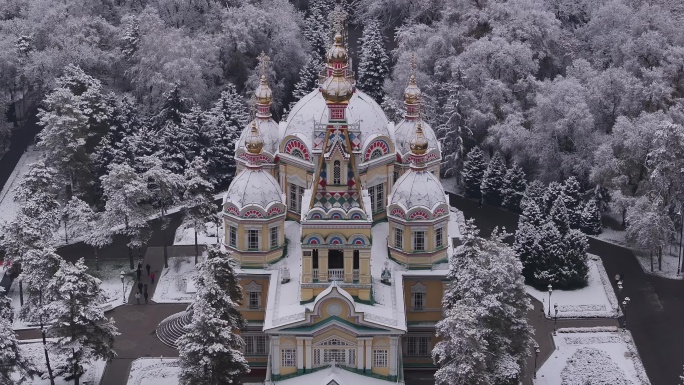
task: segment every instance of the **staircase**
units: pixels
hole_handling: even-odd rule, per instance
[[[177,342],[180,337],[186,333],[186,326],[191,324],[193,312],[191,308],[182,312],[174,314],[161,321],[156,330],[157,337],[165,344],[173,348],[177,348]]]

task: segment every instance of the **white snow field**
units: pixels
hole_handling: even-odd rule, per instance
[[[182,225],[177,228],[174,239],[174,245],[195,245],[195,235],[193,227],[185,227]],[[207,232],[198,232],[197,236],[198,240],[198,245],[213,245],[217,243],[216,223],[212,222],[207,222],[206,224]],[[222,228],[218,230],[222,232]]]
[[[180,371],[177,359],[165,358],[140,358],[133,361],[129,375],[129,379],[126,385],[178,385],[178,378]],[[244,385],[263,385],[260,381],[259,383],[244,383]]]
[[[33,380],[29,379],[25,384],[34,385],[49,385],[50,381],[47,377],[47,372],[44,355],[44,350],[42,340],[38,339],[32,340],[20,340],[20,348],[21,352],[32,360],[39,370],[45,373],[45,378],[34,377]],[[97,360],[89,363],[83,363],[85,372],[80,379],[80,384],[99,384],[105,368],[106,364],[105,360]],[[51,353],[49,354],[51,366],[54,369],[60,361],[60,357]],[[55,385],[62,385],[73,384],[73,380],[66,381],[62,376],[55,378]]]
[[[557,335],[552,337],[556,348],[549,359],[539,369],[534,384],[539,385],[646,385],[650,384],[629,331],[625,332],[614,327],[599,327],[597,328],[573,328],[559,329]]]
[[[157,286],[153,294],[152,300],[157,303],[191,303],[194,298],[194,290],[191,288],[195,286],[191,282],[192,276],[195,272],[194,256],[190,257],[170,257],[168,261],[169,268],[164,268],[158,278]]]
[[[30,165],[40,159],[44,152],[36,149],[31,145],[26,152],[22,156],[0,192],[0,224],[12,221],[16,216],[19,210],[20,204],[15,202],[16,188],[19,186],[30,169]]]
[[[590,318],[594,317],[609,318],[617,317],[619,312],[617,299],[611,285],[611,282],[599,257],[590,254],[588,262],[589,267],[588,280],[588,286],[580,289],[568,291],[564,290],[553,290],[551,297],[551,317],[555,316],[553,305],[558,303],[558,318]],[[543,303],[544,309],[544,314],[549,315],[549,295],[548,291],[540,291],[530,286],[526,286],[527,293]]]

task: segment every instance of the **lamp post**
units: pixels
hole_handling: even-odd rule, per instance
[[[618,291],[621,292],[622,292],[623,286],[623,282],[622,280],[618,280],[617,283]]]
[[[548,287],[549,299],[548,315],[550,318],[551,314],[551,300],[552,290],[553,292],[552,284],[549,283]]]
[[[122,284],[122,295],[124,305],[126,303],[125,292],[125,285],[124,281],[125,273],[126,272],[122,271],[121,270],[120,277]]]
[[[684,219],[682,216],[681,207],[677,214],[680,218],[681,233],[680,234],[680,241],[678,257],[678,266],[677,275],[679,275],[681,271],[682,248],[682,240],[684,237]]]
[[[538,345],[536,343],[534,347],[535,349],[535,354],[534,369],[533,378],[536,379],[537,371],[537,359],[540,353],[540,349]]]
[[[556,302],[554,305],[554,330],[553,335],[555,336],[557,333],[557,327],[558,309],[558,305]]]
[[[626,331],[627,323],[627,308],[630,302],[630,298],[626,296],[622,303],[623,307],[624,316],[623,331]]]

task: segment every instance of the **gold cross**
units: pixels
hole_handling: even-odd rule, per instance
[[[268,57],[262,50],[262,52],[257,58],[259,63],[260,71],[260,75],[263,76],[267,76],[267,72],[268,66],[270,59],[269,55]]]

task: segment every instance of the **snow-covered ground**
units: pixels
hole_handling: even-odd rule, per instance
[[[589,265],[588,284],[585,288],[569,291],[563,290],[553,290],[551,297],[551,315],[554,315],[553,305],[558,303],[558,318],[565,318],[611,317],[617,317],[618,313],[618,303],[609,278],[600,259],[596,256],[590,254],[588,263]],[[540,291],[530,286],[526,286],[526,292],[543,303],[544,309],[544,314],[549,314],[549,295],[548,291]]]
[[[127,385],[178,385],[178,377],[180,370],[177,359],[145,358],[136,359],[132,364]]]
[[[187,227],[179,226],[176,231],[174,239],[174,245],[195,245],[195,233],[193,227]],[[199,245],[213,245],[217,243],[217,238],[216,223],[212,222],[206,222],[207,232],[199,232],[197,235]]]
[[[195,271],[194,256],[192,257],[173,257],[169,258],[169,268],[164,268],[161,273],[152,300],[157,303],[191,303],[194,298],[194,293],[189,293],[185,290]],[[194,285],[190,284],[191,288]]]
[[[134,274],[129,271],[127,261],[109,260],[100,261],[100,271],[96,271],[93,261],[86,262],[89,268],[88,273],[98,278],[102,281],[101,285],[106,299],[102,306],[107,311],[124,304],[124,298],[129,298],[131,291],[134,286]],[[19,280],[15,280],[12,285],[8,294],[14,314],[14,321],[13,326],[14,330],[21,330],[37,328],[39,325],[28,324],[18,317],[21,306],[19,290]],[[122,284],[120,277],[121,270],[125,272],[124,283]],[[27,287],[23,284],[24,296],[25,301],[27,297]]]
[[[609,228],[603,227],[602,229],[602,233],[594,237],[604,241],[622,246],[627,246],[626,237],[626,231],[622,230],[617,230]]]
[[[20,349],[23,355],[29,357],[34,363],[40,371],[46,373],[44,379],[36,377],[32,380],[27,381],[26,384],[33,385],[47,385],[51,383],[47,376],[47,372],[44,355],[44,349],[42,344],[42,340],[37,339],[35,340],[24,340],[20,341]],[[103,374],[106,363],[103,359],[83,364],[85,372],[80,379],[81,384],[99,384],[101,378]],[[50,359],[51,367],[54,369],[63,358],[50,352]],[[73,380],[67,381],[62,377],[58,377],[54,380],[56,385],[62,385],[73,384]]]
[[[30,146],[27,151],[23,154],[12,173],[8,179],[0,194],[0,225],[5,222],[10,222],[16,217],[20,206],[18,202],[15,202],[16,190],[30,169],[30,165],[40,159],[44,152],[36,149],[34,146]]]
[[[559,329],[557,335],[553,337],[556,349],[551,356],[541,367],[537,372],[536,385],[574,385],[597,384],[626,385],[645,385],[650,384],[633,341],[629,332],[623,332],[614,327],[610,328],[577,328]]]
[[[440,181],[445,191],[450,193],[461,194],[462,192],[460,186],[458,186],[456,177],[451,177],[447,178],[441,178]]]
[[[684,279],[684,273],[677,274],[678,266],[680,262],[677,253],[679,250],[677,245],[675,250],[670,250],[670,247],[665,247],[663,251],[662,262],[662,270],[659,266],[657,254],[653,256],[653,271],[651,271],[651,257],[647,252],[636,250],[634,252],[644,272],[650,274],[672,279]]]

